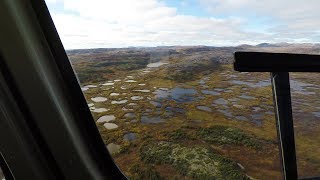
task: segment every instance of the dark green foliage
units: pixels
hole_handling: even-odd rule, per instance
[[[255,148],[260,148],[260,145],[258,140],[248,135],[241,130],[236,128],[232,128],[227,126],[212,126],[214,127],[200,129],[197,134],[204,140],[211,143],[223,145],[226,144],[233,145],[231,144],[238,145],[244,145]]]
[[[175,131],[170,133],[169,136],[170,140],[175,140],[179,141],[181,140],[185,140],[189,139],[189,137],[187,133],[180,129],[179,129]]]
[[[181,146],[178,144],[174,144],[166,142],[161,142],[157,143],[149,143],[144,146],[141,149],[140,155],[143,161],[149,164],[151,163],[158,164],[168,164],[173,166],[181,175],[190,177],[194,179],[248,179],[235,162],[225,158],[220,155],[213,152],[206,148],[197,146],[192,148]]]
[[[173,165],[180,173],[181,174],[185,176],[189,173],[188,172],[189,164],[187,160],[183,159],[179,159],[175,161]]]
[[[164,145],[154,146],[143,146],[140,150],[140,156],[142,160],[148,163],[162,164],[167,163],[172,163],[172,160],[170,156],[172,152],[172,147],[168,144],[162,144]]]
[[[176,81],[180,83],[194,80],[195,78],[195,74],[189,71],[190,72],[184,71],[181,71],[177,72],[173,74],[167,76],[166,78],[170,80]]]
[[[89,68],[84,69],[80,71],[76,71],[77,76],[82,83],[87,82],[100,82],[105,80],[105,79],[103,75],[109,74],[113,74],[114,72],[113,70],[107,69],[92,69],[88,67]]]
[[[159,180],[163,179],[155,169],[153,166],[149,166],[145,168],[144,168],[137,164],[134,164],[130,169],[131,173],[133,174],[131,178],[129,179],[136,180]]]

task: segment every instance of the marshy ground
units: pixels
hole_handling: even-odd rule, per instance
[[[82,89],[105,144],[119,167],[127,176],[133,179],[160,179],[164,178],[179,179],[282,179],[280,162],[269,73],[240,73],[233,71],[230,61],[219,62],[229,58],[230,50],[202,52],[198,50],[172,49],[164,51],[160,49],[153,53],[141,51],[127,50],[103,53],[97,55],[87,54],[74,54],[70,56],[82,84]],[[317,135],[320,130],[318,120],[320,116],[319,86],[315,74],[293,74],[291,83],[299,175],[304,176],[316,175],[320,172],[319,139]]]

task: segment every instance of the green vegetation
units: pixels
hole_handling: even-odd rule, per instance
[[[148,163],[159,164],[168,164],[172,165],[175,169],[183,175],[196,179],[249,179],[236,163],[204,147],[196,146],[191,148],[179,145],[166,142],[160,142],[158,143],[153,143],[143,146],[140,151],[142,160]]]
[[[148,166],[145,168],[138,164],[134,164],[130,169],[132,175],[130,179],[135,180],[159,180],[163,179],[157,171],[156,171],[154,166]]]
[[[166,79],[176,81],[180,83],[181,83],[194,80],[195,78],[195,74],[191,72],[183,71],[179,72],[181,71],[177,72],[173,73],[175,74],[171,74],[166,77]]]
[[[182,130],[183,129],[179,129],[173,132],[169,133],[169,138],[172,140],[179,141],[184,140],[188,140],[190,138],[187,133]]]
[[[227,144],[230,145],[243,145],[255,148],[261,148],[260,144],[258,140],[248,135],[241,130],[239,129],[226,126],[214,126],[210,128],[202,128],[198,130],[198,134],[200,138],[208,142],[221,145]]]

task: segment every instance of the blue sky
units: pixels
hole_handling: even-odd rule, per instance
[[[320,0],[258,0],[155,0],[64,0],[46,0],[49,9],[61,38],[66,49],[109,47],[148,46],[171,45],[199,45],[222,46],[233,46],[241,44],[256,44],[264,42],[277,43],[281,42],[298,43],[318,43],[320,40],[320,26],[318,8],[320,5]]]

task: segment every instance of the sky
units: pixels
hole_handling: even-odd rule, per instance
[[[320,43],[320,0],[45,0],[61,39],[66,49],[107,48],[139,46],[168,46],[181,45],[234,46],[244,44],[248,44],[253,45],[266,42],[271,43],[279,43],[283,42],[292,43]]]

